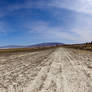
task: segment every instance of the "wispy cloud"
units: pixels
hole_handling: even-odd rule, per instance
[[[90,41],[92,41],[92,20],[91,16],[81,15],[78,16],[77,14],[76,18],[77,22],[76,20],[75,25],[72,29],[73,33],[74,31],[76,35],[77,33],[81,38],[80,39],[85,42]]]
[[[92,15],[92,0],[48,0],[50,1],[46,0],[48,1],[40,0],[39,1],[37,0],[36,2],[31,0],[26,0],[25,2],[20,4],[21,3],[16,3],[12,5],[9,5],[5,7],[2,7],[0,10],[0,16],[3,16],[9,13],[10,12],[16,11],[22,9],[38,8],[44,9],[47,8],[62,8],[70,10],[81,13],[89,14]]]
[[[24,25],[21,22],[21,25],[16,25],[19,26],[24,26],[25,28],[25,30],[30,32],[31,36],[33,34],[37,34],[41,40],[42,38],[45,39],[61,41],[63,40],[68,42],[69,40],[69,43],[76,42],[82,42],[91,41],[92,39],[92,8],[92,1],[90,0],[47,0],[47,2],[44,0],[39,0],[36,2],[31,1],[33,0],[29,0],[24,3],[11,5],[10,5],[1,9],[0,12],[0,16],[2,17],[10,13],[11,12],[17,11],[23,9],[30,9],[34,8],[41,9],[47,9],[49,8],[55,10],[50,12],[53,13],[49,16],[54,16],[55,19],[55,20],[60,19],[59,21],[59,25],[52,25],[50,25],[54,23],[46,22],[46,18],[45,20],[40,19],[33,22],[33,21],[27,23],[26,24],[24,20]],[[65,23],[62,23],[61,17],[66,16],[60,12],[60,9],[65,9],[69,11],[72,11],[74,15],[74,18],[73,23],[71,22],[73,18],[72,16],[70,20],[70,17],[63,19],[67,25],[67,21],[68,22],[71,24],[71,28],[69,29],[68,29],[64,26],[61,25]],[[11,27],[8,27],[11,26],[6,23],[0,22],[0,32],[8,32]],[[59,14],[57,14],[56,13],[59,9]],[[53,14],[56,14],[55,17]],[[54,9],[56,8],[57,10]],[[51,19],[50,21],[52,21]]]
[[[91,14],[92,16],[92,0],[54,0],[56,1],[52,1],[52,3],[50,5],[54,7],[61,8],[63,8],[68,9],[73,11],[87,14]]]
[[[23,9],[33,9],[34,8],[39,9],[37,8],[42,9],[48,8],[48,3],[50,2],[41,0],[38,1],[26,0],[25,0],[25,2],[23,3],[17,3],[17,2],[14,4],[10,4],[4,7],[1,7],[0,12],[0,17],[3,17],[9,14],[9,13],[17,11]]]
[[[55,0],[54,2],[53,0],[51,4],[50,2],[50,6],[51,6],[58,9],[65,9],[73,12],[73,13],[75,17],[76,22],[75,20],[72,27],[70,30],[71,32],[75,33],[70,35],[69,35],[66,36],[67,39],[67,37],[68,36],[72,41],[72,37],[75,41],[76,39],[76,42],[84,42],[91,41],[92,39],[92,35],[91,37],[92,33],[92,0]],[[68,31],[67,30],[67,34],[70,34],[68,33],[70,31]],[[74,37],[74,34],[77,36]],[[58,15],[57,17],[59,17]]]
[[[71,30],[66,31],[68,30],[63,27],[59,26],[55,26],[49,25],[51,24],[47,22],[37,21],[33,23],[30,23],[32,24],[28,23],[29,25],[26,26],[26,29],[31,33],[29,34],[33,33],[31,34],[35,34],[39,36],[40,36],[41,39],[46,39],[46,38],[53,41],[54,40],[58,41],[62,41],[65,40],[70,42],[68,43],[77,42],[82,42],[83,41],[82,36],[75,31],[70,29]],[[30,25],[32,26],[29,26]]]

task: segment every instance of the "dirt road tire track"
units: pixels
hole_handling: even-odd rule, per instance
[[[18,64],[20,64],[19,67],[17,66],[13,73],[19,77],[14,78],[16,79],[12,81],[13,84],[12,84],[6,87],[6,91],[1,85],[1,89],[0,92],[92,92],[92,75],[91,77],[92,72],[92,68],[89,68],[87,65],[92,62],[92,58],[90,57],[89,59],[89,56],[92,56],[92,53],[85,53],[79,55],[77,51],[77,50],[70,49],[64,48],[58,48],[54,50],[49,50],[41,52],[38,52],[31,55],[29,52],[29,54],[19,55],[23,57],[21,59],[18,55],[17,58],[16,56],[17,60],[20,59],[19,61],[23,62]],[[11,75],[9,74],[8,76],[5,72],[6,75],[5,76],[1,76],[1,78],[6,78],[6,80],[9,76],[11,81],[11,79]],[[16,62],[16,61],[15,57],[11,59],[15,60],[14,62]],[[27,64],[26,69],[23,65]],[[2,81],[2,79],[0,79],[0,84]],[[0,70],[4,69],[0,67]],[[86,56],[87,59],[83,58]],[[9,61],[10,63],[11,65],[11,61]],[[8,64],[6,63],[5,63],[6,65]],[[87,63],[86,65],[84,64]],[[76,53],[74,53],[75,51]],[[9,72],[11,72],[10,70]],[[7,62],[7,59],[6,60]],[[3,83],[2,84],[3,86]]]

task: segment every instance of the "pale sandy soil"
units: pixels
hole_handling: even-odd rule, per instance
[[[2,56],[0,58],[0,92],[92,92],[92,52],[86,51],[78,50],[63,48],[56,48],[58,49],[54,49],[36,52],[25,53],[17,54],[18,55]]]

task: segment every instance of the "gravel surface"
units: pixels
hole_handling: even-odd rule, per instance
[[[61,48],[46,50],[41,51],[37,52],[24,53],[16,54],[18,55],[2,56],[0,58],[0,92],[92,92],[92,52],[87,51],[79,50],[64,48],[61,47]]]

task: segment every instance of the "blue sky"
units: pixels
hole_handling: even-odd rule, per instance
[[[7,45],[24,45],[35,44],[43,42],[55,42],[72,43],[77,43],[91,41],[92,39],[92,1],[90,0],[0,0],[0,46]]]

